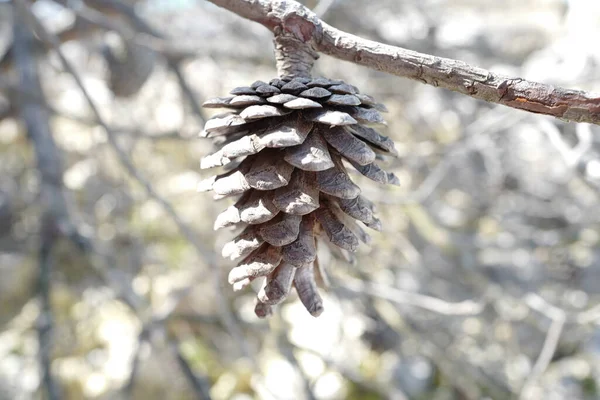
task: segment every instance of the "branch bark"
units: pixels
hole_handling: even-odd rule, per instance
[[[307,8],[293,0],[207,0],[243,17],[262,24],[274,33],[282,30],[293,35],[299,40],[311,44],[316,51],[380,71],[411,79],[464,94],[474,98],[534,113],[553,116],[557,118],[578,122],[586,122],[600,125],[600,95],[583,91],[567,89],[530,81],[521,78],[503,76],[468,64],[461,61],[433,56],[364,39],[337,29],[325,23]]]

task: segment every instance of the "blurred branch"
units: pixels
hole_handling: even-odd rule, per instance
[[[33,144],[35,152],[42,183],[41,190],[41,196],[44,207],[50,214],[43,220],[46,225],[42,227],[42,232],[50,232],[54,236],[62,235],[72,242],[78,249],[87,255],[94,271],[113,289],[117,288],[117,296],[135,310],[140,307],[140,301],[133,291],[119,279],[115,278],[112,273],[114,263],[110,261],[108,256],[102,253],[92,241],[80,233],[70,214],[71,207],[63,190],[63,169],[59,150],[53,139],[49,121],[49,114],[56,115],[75,120],[80,123],[90,125],[94,121],[61,112],[51,107],[45,99],[38,77],[34,54],[30,51],[26,59],[22,59],[22,42],[18,40],[20,36],[15,34],[14,53],[19,72],[23,75],[19,84],[15,85],[0,79],[0,89],[5,90],[21,104],[21,117],[26,124],[29,137]]]
[[[443,339],[443,333],[437,330],[431,331],[431,327],[414,318],[403,316],[398,310],[398,315],[402,317],[411,334],[418,341],[420,352],[430,359],[435,360],[437,366],[449,380],[450,384],[462,394],[457,398],[464,399],[484,399],[483,390],[490,399],[512,399],[513,392],[506,382],[502,381],[495,372],[475,363],[469,362],[465,354],[450,346],[449,342]]]
[[[64,54],[61,48],[59,39],[42,25],[32,12],[28,9],[27,21],[32,27],[40,38],[50,46],[57,54],[66,71],[72,76],[81,92],[98,123],[106,132],[109,144],[117,156],[122,166],[144,189],[147,195],[162,207],[186,239],[193,247],[200,258],[204,260],[213,271],[216,298],[220,309],[220,315],[229,332],[233,337],[235,342],[239,344],[245,356],[254,361],[247,344],[244,339],[235,317],[220,288],[220,272],[213,253],[204,246],[197,238],[195,233],[188,227],[175,210],[172,204],[156,192],[150,181],[143,177],[131,160],[128,153],[120,145],[114,132],[104,120],[101,115],[91,96],[82,81],[80,76]],[[17,0],[21,4],[25,0]]]
[[[41,179],[40,192],[42,207],[42,222],[40,230],[39,268],[38,289],[41,301],[41,312],[38,323],[38,331],[41,369],[43,373],[43,380],[49,400],[61,399],[60,390],[51,373],[51,353],[52,348],[53,316],[50,298],[51,289],[52,253],[55,244],[62,235],[73,243],[79,250],[87,254],[94,269],[105,281],[112,283],[111,288],[116,287],[120,289],[119,297],[134,309],[138,306],[139,302],[134,293],[110,275],[110,263],[104,262],[100,267],[95,259],[101,256],[91,241],[81,235],[71,217],[69,204],[63,188],[63,169],[60,152],[53,138],[49,118],[50,114],[41,88],[35,55],[34,38],[32,33],[28,28],[29,5],[23,1],[15,1],[15,12],[13,53],[19,76],[19,83],[15,93],[18,100],[20,114],[35,152],[38,171]]]
[[[577,126],[576,133],[579,141],[574,148],[570,148],[566,142],[562,138],[561,133],[556,125],[544,120],[539,120],[538,125],[547,136],[550,142],[556,149],[564,160],[566,165],[570,168],[575,168],[582,157],[592,146],[592,133],[589,124],[581,124]]]
[[[294,352],[294,347],[289,340],[287,334],[290,327],[285,323],[284,330],[280,329],[276,337],[277,347],[281,356],[282,355],[291,364],[298,374],[302,382],[303,396],[301,397],[310,400],[316,400],[316,396],[313,392],[312,386],[310,383],[310,379],[300,364]]]
[[[50,296],[52,281],[52,269],[53,264],[52,255],[52,251],[57,238],[55,236],[52,231],[55,222],[50,212],[46,212],[43,217],[39,259],[38,291],[41,302],[41,310],[37,325],[39,345],[39,351],[40,363],[43,374],[43,380],[49,400],[57,400],[61,398],[60,389],[58,385],[53,378],[51,368],[52,362],[51,357],[52,345],[53,341],[54,319]]]
[[[121,393],[125,396],[123,397],[132,398],[133,396],[133,392],[138,374],[139,371],[141,350],[144,344],[148,339],[151,332],[147,329],[142,329],[138,336],[133,354],[129,375],[127,382],[121,389]]]
[[[590,324],[597,324],[600,320],[600,304],[593,306],[587,310],[575,313],[566,311],[549,303],[542,297],[534,293],[530,293],[525,298],[525,303],[531,308],[545,315],[550,319],[557,319],[564,315],[565,322],[571,324],[585,325]]]
[[[153,314],[143,325],[142,329],[138,336],[128,381],[126,385],[122,388],[122,392],[130,396],[133,392],[134,387],[139,367],[141,350],[144,343],[148,341],[154,329],[163,329],[173,314],[180,303],[191,291],[196,286],[194,281],[191,284],[183,289],[171,294],[164,302],[162,306],[157,310]],[[206,323],[207,319],[199,321]],[[212,324],[218,321],[213,319]]]
[[[175,59],[179,60],[192,57],[195,57],[204,53],[203,48],[185,48],[178,45],[163,38],[158,37],[150,31],[143,29],[139,31],[133,30],[123,24],[115,17],[114,13],[122,13],[127,5],[123,4],[119,7],[119,2],[103,0],[90,0],[89,3],[102,8],[102,11],[87,6],[85,2],[81,0],[74,1],[70,0],[55,0],[56,3],[68,8],[74,12],[79,20],[102,29],[113,31],[119,34],[123,39],[147,48],[169,59]]]
[[[210,383],[206,376],[198,376],[194,371],[189,363],[181,351],[179,343],[173,342],[171,344],[171,348],[176,357],[179,365],[194,391],[196,395],[195,398],[202,400],[211,400],[210,391]]]
[[[87,30],[89,34],[90,27],[89,24],[85,21],[78,19],[72,26],[62,31],[57,33],[57,35],[61,42],[64,42],[75,39],[82,34],[80,32]],[[8,48],[0,57],[0,72],[3,72],[9,69],[12,65],[14,61],[14,42]],[[36,41],[33,45],[33,55],[38,56],[47,50],[41,43]]]
[[[169,66],[175,74],[182,92],[187,99],[190,105],[200,124],[204,125],[206,121],[199,102],[198,101],[198,94],[193,92],[193,90],[187,81],[179,64],[180,63],[170,60],[168,62]]]
[[[276,34],[284,33],[322,53],[387,73],[411,79],[464,94],[474,98],[534,113],[548,115],[567,120],[600,124],[600,96],[588,92],[566,89],[545,84],[499,75],[457,60],[438,57],[364,39],[339,30],[327,24],[307,8],[295,1],[289,0],[208,0],[216,5],[227,9],[243,17],[260,23]]]
[[[325,16],[331,8],[336,2],[336,0],[320,0],[317,5],[313,8],[313,12],[318,16],[323,19]]]
[[[593,307],[588,310],[578,313],[573,317],[576,323],[585,325],[586,324],[598,323],[600,320],[600,304]]]
[[[414,306],[444,315],[450,315],[454,316],[463,315],[476,315],[482,312],[485,305],[483,302],[477,302],[470,300],[454,303],[445,301],[441,299],[417,293],[399,290],[393,287],[381,285],[374,283],[367,283],[357,279],[347,279],[339,289],[350,291],[359,294],[368,294],[375,297],[391,301],[398,304]]]
[[[368,392],[373,392],[380,396],[380,398],[384,399],[388,398],[390,390],[388,387],[381,387],[376,380],[364,378],[361,374],[352,370],[346,365],[337,361],[333,358],[322,354],[320,352],[308,347],[303,346],[292,342],[288,339],[288,343],[296,349],[302,351],[309,353],[320,358],[327,367],[335,371],[349,381]],[[399,400],[406,400],[400,395],[396,398]]]
[[[569,323],[583,325],[597,323],[600,318],[600,305],[597,305],[585,311],[577,313],[569,313],[561,308],[551,304],[538,294],[534,293],[529,293],[524,299],[524,303],[532,309],[542,314],[552,321],[547,333],[540,353],[521,391],[520,398],[525,399],[530,398],[530,391],[548,367],[557,349],[565,324]]]
[[[116,32],[125,40],[135,44],[143,46],[162,55],[166,58],[169,67],[175,74],[182,92],[190,105],[200,124],[205,124],[205,118],[198,100],[198,94],[194,92],[185,77],[181,69],[180,64],[185,58],[202,54],[202,51],[175,49],[173,43],[168,40],[167,36],[152,26],[138,15],[134,7],[117,0],[88,0],[90,4],[108,9],[113,13],[121,14],[133,25],[135,29],[118,22],[115,18],[89,7],[81,0],[64,3],[75,12],[78,17],[101,28]],[[63,4],[62,0],[57,3]]]
[[[28,102],[35,103],[39,106],[44,108],[49,114],[60,116],[88,126],[94,126],[97,124],[94,120],[79,116],[63,111],[58,110],[48,103],[42,93],[35,93],[27,90],[20,85],[3,79],[0,76],[0,92],[6,92],[9,101],[18,98],[24,99]]]
[[[552,322],[548,330],[540,353],[528,377],[521,390],[520,399],[526,399],[531,398],[530,391],[545,371],[550,363],[556,351],[564,326],[566,319],[566,313],[561,309],[550,305],[539,295],[533,293],[528,295],[525,299],[526,304],[532,308],[548,317]]]
[[[441,159],[417,188],[406,195],[402,197],[392,197],[379,200],[386,204],[406,204],[421,203],[428,199],[430,195],[434,193],[438,186],[444,179],[450,171],[455,162],[459,159],[458,155],[462,153],[469,153],[477,144],[483,134],[489,135],[502,130],[507,129],[525,118],[528,114],[518,114],[505,111],[500,113],[496,110],[490,110],[468,126],[464,130],[463,136],[459,139],[451,144],[444,146],[444,153]]]
[[[157,39],[166,40],[166,35],[153,27],[139,15],[133,7],[118,0],[93,0],[93,2],[109,6],[126,17],[129,21],[138,31],[151,36]],[[176,76],[180,89],[190,105],[200,124],[204,125],[205,121],[204,113],[201,108],[197,93],[195,93],[187,81],[180,66],[181,58],[171,56],[167,58],[167,62],[170,68]]]
[[[20,115],[26,127],[29,138],[33,144],[36,156],[38,170],[41,177],[42,221],[40,232],[39,267],[37,288],[41,303],[41,310],[37,324],[39,347],[40,367],[42,371],[44,386],[49,400],[57,400],[61,398],[59,387],[52,376],[51,363],[52,338],[54,319],[50,296],[51,289],[52,251],[59,235],[70,224],[62,186],[62,166],[58,149],[51,135],[48,112],[38,103],[25,98],[20,98]],[[34,38],[24,23],[26,10],[17,2],[13,27],[14,37],[13,51],[19,75],[19,84],[24,91],[34,93],[36,97],[43,97],[33,48]]]
[[[60,110],[50,105],[42,93],[35,93],[29,92],[16,83],[8,82],[4,80],[0,76],[0,93],[5,92],[9,100],[9,107],[5,110],[0,108],[0,120],[5,117],[10,116],[14,113],[12,102],[16,103],[19,98],[37,104],[42,107],[53,116],[58,116],[78,123],[87,126],[97,126],[97,122],[94,118],[90,118],[86,116],[77,115],[67,110]],[[139,127],[129,127],[125,126],[111,125],[111,130],[121,136],[125,135],[154,141],[169,140],[179,140],[186,139],[182,136],[182,132],[178,130],[158,131],[147,131],[139,129]]]

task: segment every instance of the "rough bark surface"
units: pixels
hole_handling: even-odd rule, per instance
[[[600,95],[582,91],[567,89],[530,81],[521,78],[502,76],[457,60],[438,57],[364,39],[337,29],[325,23],[307,8],[295,1],[289,0],[208,0],[213,3],[229,10],[245,18],[258,22],[274,32],[285,32],[306,43],[310,43],[316,51],[377,70],[461,93],[477,99],[535,113],[548,115],[570,121],[591,123],[600,125]]]

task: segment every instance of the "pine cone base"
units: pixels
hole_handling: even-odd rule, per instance
[[[262,319],[271,314],[273,306],[283,301],[294,287],[300,300],[311,315],[318,316],[325,310],[316,284],[326,285],[327,277],[317,258],[317,240],[348,257],[361,242],[368,243],[370,238],[361,225],[380,230],[381,224],[374,214],[373,204],[361,195],[361,189],[349,177],[347,167],[351,168],[370,179],[383,184],[399,184],[397,177],[381,169],[374,161],[383,157],[397,155],[392,141],[368,125],[386,124],[380,112],[387,112],[386,108],[371,97],[360,93],[357,88],[342,81],[323,78],[272,79],[269,83],[258,81],[249,86],[232,89],[230,97],[220,97],[206,101],[203,106],[210,108],[227,108],[231,111],[212,117],[206,124],[201,136],[213,139],[220,150],[201,159],[201,168],[225,167],[226,172],[202,181],[199,186],[200,191],[213,191],[216,198],[237,196],[237,201],[215,218],[215,229],[242,226],[244,231],[223,247],[222,256],[239,262],[229,273],[228,280],[235,290],[243,289],[256,279],[263,278],[264,282],[258,294],[255,314]]]

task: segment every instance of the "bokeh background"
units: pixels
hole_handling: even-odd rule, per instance
[[[400,155],[385,166],[401,178],[401,188],[385,188],[356,176],[366,195],[375,201],[384,224],[383,233],[373,233],[373,245],[360,247],[355,266],[326,255],[332,285],[324,293],[325,313],[313,319],[294,296],[265,321],[253,316],[255,289],[234,293],[224,280],[232,264],[220,258],[220,248],[234,233],[212,231],[213,217],[228,205],[194,189],[204,175],[198,160],[212,150],[210,141],[196,137],[212,111],[198,107],[207,98],[226,95],[232,88],[275,77],[272,36],[266,29],[204,1],[163,0],[0,1],[0,399],[442,399],[600,399],[600,212],[600,127],[570,123],[484,103],[450,92],[322,56],[316,63],[314,75],[343,79],[388,105],[386,134],[395,141]],[[600,3],[592,0],[305,0],[306,4],[333,26],[370,39],[467,62],[503,74],[587,91],[600,91]],[[99,113],[95,115],[72,75],[76,74]],[[74,71],[66,70],[60,56],[67,58]]]

